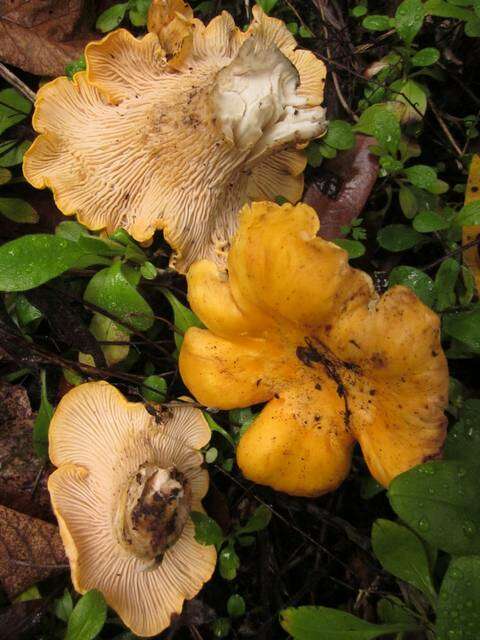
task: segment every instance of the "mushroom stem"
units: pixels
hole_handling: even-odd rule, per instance
[[[191,489],[184,475],[174,467],[164,469],[154,464],[144,463],[130,479],[120,503],[117,515],[117,531],[119,542],[127,551],[148,562],[148,568],[152,568],[161,561],[166,550],[178,540],[188,519],[191,506]]]

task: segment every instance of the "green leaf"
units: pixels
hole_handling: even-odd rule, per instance
[[[410,187],[402,186],[399,191],[399,202],[403,213],[406,217],[410,219],[414,217],[418,210],[418,205],[416,197],[414,192]]]
[[[244,615],[246,610],[245,600],[238,594],[234,594],[229,597],[227,604],[227,609],[229,616],[236,618],[236,617],[240,617]]]
[[[357,5],[351,9],[351,15],[354,17],[358,18],[362,17],[368,12],[368,8],[361,4]]]
[[[380,246],[385,249],[392,252],[400,252],[411,248],[415,246],[421,241],[422,237],[419,233],[412,228],[408,226],[400,224],[392,224],[384,227],[377,233],[377,240]]]
[[[395,94],[395,100],[396,102],[404,105],[401,115],[401,122],[417,121],[422,119],[426,111],[427,105],[427,97],[426,92],[423,86],[412,80],[408,80],[404,83],[399,83],[398,89],[396,85],[394,90],[399,92]]]
[[[373,31],[385,31],[391,28],[390,20],[389,16],[385,15],[372,14],[365,17],[362,22],[362,26],[366,29]]]
[[[312,38],[314,37],[314,35],[310,29],[306,26],[305,25],[301,25],[298,32],[301,37],[305,39]]]
[[[381,485],[371,476],[366,476],[361,479],[360,491],[361,497],[365,500],[369,500],[376,496],[385,491],[385,488]]]
[[[22,163],[23,157],[25,153],[31,144],[31,141],[7,140],[0,143],[0,167],[11,167]]]
[[[111,266],[96,273],[90,281],[84,293],[85,301],[107,311],[111,315],[120,323],[125,322],[136,330],[143,331],[147,330],[153,325],[154,319],[153,312],[150,306],[135,288],[130,283],[122,272],[122,265],[120,261],[116,261]]]
[[[103,595],[97,590],[90,590],[82,596],[75,606],[69,618],[65,640],[92,640],[97,637],[105,624],[107,613],[107,606]]]
[[[396,477],[390,485],[388,495],[393,509],[403,521],[434,547],[455,555],[470,555],[480,553],[480,508],[477,500],[480,490],[480,477],[476,469],[468,466],[462,462],[452,461],[432,461],[414,468]]]
[[[445,18],[453,18],[467,21],[474,16],[473,12],[462,8],[444,0],[428,0],[424,5],[425,14]]]
[[[77,242],[82,235],[89,235],[88,230],[84,226],[77,222],[67,220],[69,221],[64,221],[58,224],[55,229],[55,235],[57,235],[73,242]]]
[[[163,377],[156,375],[150,375],[143,380],[142,387],[142,394],[145,399],[149,401],[161,404],[166,401],[168,386],[166,381]]]
[[[78,72],[86,70],[86,60],[84,55],[81,55],[79,58],[69,63],[65,67],[65,74],[69,79],[73,79],[73,76]]]
[[[0,135],[10,127],[24,120],[31,110],[32,106],[31,102],[25,98],[14,89],[12,88],[8,88],[0,91]]]
[[[239,528],[236,532],[236,535],[254,533],[262,530],[268,527],[270,521],[272,516],[272,512],[264,505],[260,505],[255,511],[244,526]]]
[[[427,274],[413,267],[402,265],[393,269],[389,276],[389,280],[390,286],[399,285],[407,286],[421,299],[424,304],[431,307],[434,301],[434,282]]]
[[[183,342],[184,335],[189,328],[192,327],[204,328],[204,325],[192,311],[181,303],[169,290],[162,288],[162,292],[169,302],[172,308],[174,317],[174,323],[175,327],[179,332],[175,331],[174,338],[177,349],[180,349]]]
[[[192,511],[191,513],[191,517],[195,527],[195,538],[198,543],[206,546],[213,545],[219,548],[225,538],[222,530],[215,520],[214,520],[202,512]]]
[[[329,122],[327,134],[322,138],[322,142],[338,150],[344,150],[352,148],[355,144],[355,136],[351,126],[348,122],[341,120],[333,120]]]
[[[480,399],[467,399],[459,411],[459,419],[452,429],[449,431],[445,445],[444,456],[445,460],[457,460],[473,466],[477,465],[480,458]]]
[[[0,197],[0,214],[13,221],[19,223],[35,223],[39,221],[39,216],[33,207],[23,199],[10,197]]]
[[[41,318],[42,314],[36,307],[31,304],[25,296],[20,294],[21,295],[17,295],[15,303],[15,309],[18,321],[21,327],[24,327],[37,320]]]
[[[24,291],[38,286],[58,276],[69,269],[75,266],[82,255],[82,251],[76,244],[58,236],[47,234],[37,234],[33,235],[26,235],[6,243],[0,247],[0,291]]]
[[[466,344],[472,351],[480,352],[480,306],[468,311],[451,313],[443,315],[443,329],[445,334]]]
[[[396,117],[388,108],[381,104],[377,104],[368,108],[362,113],[358,122],[354,127],[355,130],[375,137],[381,146],[388,150],[389,153],[393,154],[397,151],[401,136],[400,125]]]
[[[265,13],[269,14],[272,9],[277,5],[278,1],[279,0],[257,0],[257,4],[262,8]]]
[[[454,258],[448,258],[443,261],[437,272],[435,279],[435,293],[436,301],[435,306],[437,311],[441,312],[450,307],[455,306],[456,300],[455,287],[460,271],[460,264]]]
[[[116,28],[117,28],[124,18],[129,5],[128,1],[127,3],[122,3],[116,4],[105,10],[98,18],[96,22],[96,29],[97,29],[104,33],[111,31]]]
[[[436,186],[437,180],[437,174],[434,168],[427,165],[415,165],[405,169],[405,174],[412,184],[420,188],[430,191]]]
[[[305,606],[297,608],[291,608],[283,610],[280,615],[280,621],[283,628],[296,640],[371,640],[387,634],[391,634],[414,630],[417,627],[409,623],[399,623],[376,625],[363,620],[343,611],[319,606]]]
[[[476,556],[465,558],[455,558],[451,561],[442,583],[439,596],[436,625],[436,640],[478,640],[480,601],[480,557]]]
[[[219,555],[219,570],[220,574],[224,579],[229,580],[235,579],[240,563],[239,558],[235,550],[233,541],[231,539],[226,547],[222,549]]]
[[[455,217],[455,222],[460,225],[470,226],[480,224],[480,200],[476,200],[478,201],[471,202],[462,207]]]
[[[395,26],[398,34],[407,44],[411,43],[421,28],[424,20],[425,12],[424,6],[420,0],[404,0],[398,7],[395,14]]]
[[[414,615],[400,599],[394,596],[391,596],[380,599],[377,605],[377,613],[379,618],[382,622],[395,623],[405,623],[415,625],[415,619]]]
[[[428,47],[420,50],[411,58],[411,63],[413,66],[422,67],[430,66],[434,64],[438,61],[440,57],[440,53],[438,49],[432,47]]]
[[[307,146],[306,152],[308,164],[314,168],[318,168],[322,164],[323,160],[323,156],[321,152],[321,145],[317,142],[313,141]]]
[[[53,415],[53,408],[48,399],[46,383],[46,375],[45,370],[42,370],[40,374],[41,388],[41,403],[33,427],[33,439],[34,449],[37,455],[42,458],[47,458],[48,454],[48,434],[50,422]]]
[[[468,20],[465,24],[465,29],[464,27],[465,34],[469,37],[476,38],[480,37],[480,17],[474,16]]]
[[[141,275],[146,279],[151,280],[155,279],[157,277],[158,273],[156,268],[155,265],[148,261],[147,260],[140,268]]]
[[[415,218],[413,222],[413,226],[415,230],[421,233],[429,233],[442,230],[449,228],[450,224],[448,221],[439,214],[433,211],[421,211]]]
[[[430,571],[429,562],[425,547],[415,533],[400,524],[384,519],[377,519],[372,528],[372,547],[376,556],[384,568],[396,577],[416,587],[426,595],[434,606],[436,599],[436,594]]]
[[[73,602],[72,597],[68,589],[65,589],[63,595],[55,601],[55,615],[61,620],[66,623],[67,623],[73,609]]]
[[[225,638],[229,636],[231,629],[231,624],[229,619],[224,617],[220,617],[213,621],[211,625],[212,631],[215,638]]]
[[[1,186],[8,183],[12,178],[12,172],[5,168],[0,168],[0,186]]]
[[[344,239],[334,239],[335,244],[345,250],[349,255],[349,259],[354,259],[360,257],[364,255],[366,250],[364,244],[358,240]]]
[[[231,435],[212,418],[207,412],[202,412],[211,430],[220,433],[235,449],[235,442]]]

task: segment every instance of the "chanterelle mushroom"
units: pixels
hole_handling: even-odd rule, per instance
[[[323,133],[326,125],[322,103],[326,68],[310,51],[301,50],[283,22],[265,15],[258,6],[253,9],[254,18],[246,33],[237,28],[230,14],[224,12],[205,26],[182,0],[161,0],[153,3],[149,20],[151,32],[139,40],[122,28],[86,47],[87,70],[76,74],[73,82],[62,76],[40,88],[32,124],[40,134],[24,157],[24,175],[36,188],[51,187],[58,207],[67,215],[77,214],[79,220],[91,229],[124,227],[138,241],[149,240],[157,228],[163,228],[165,237],[175,251],[171,265],[184,272],[192,261],[204,257],[223,262],[229,240],[236,229],[238,212],[244,202],[281,196],[295,203],[302,195],[305,157],[298,147]]]
[[[50,426],[50,459],[59,468],[50,476],[48,484],[52,502],[70,563],[73,585],[81,593],[93,588],[100,590],[128,627],[139,636],[154,636],[170,625],[171,614],[180,613],[184,600],[194,597],[212,574],[216,560],[215,547],[199,545],[195,540],[193,524],[189,515],[192,510],[202,510],[201,501],[208,489],[208,473],[201,468],[202,456],[198,451],[210,440],[210,431],[200,411],[186,405],[152,416],[141,403],[130,403],[112,386],[103,382],[82,384],[68,393],[59,404]]]
[[[208,329],[189,328],[180,353],[180,370],[185,384],[201,403],[223,409],[268,403],[241,439],[237,453],[238,464],[247,478],[294,495],[315,496],[336,488],[348,474],[353,446],[358,440],[372,475],[385,487],[399,473],[440,452],[445,435],[444,409],[447,401],[448,369],[440,343],[439,318],[406,287],[396,286],[380,297],[375,293],[370,276],[349,266],[347,254],[339,247],[316,236],[320,224],[311,207],[257,203],[244,208],[228,260],[228,278],[206,259],[193,265],[188,273],[189,303]]]

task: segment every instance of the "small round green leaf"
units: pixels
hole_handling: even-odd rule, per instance
[[[351,126],[348,122],[341,120],[333,120],[329,122],[327,134],[322,138],[322,142],[338,150],[344,150],[352,148],[355,144],[355,136]]]
[[[163,403],[167,396],[167,390],[168,388],[166,380],[162,377],[157,375],[150,375],[144,379],[142,386],[142,394],[146,400],[157,403]]]
[[[191,517],[195,527],[195,537],[196,541],[203,545],[214,545],[217,547],[223,542],[224,538],[223,532],[217,522],[202,512],[191,511]]]
[[[366,29],[373,31],[385,31],[390,29],[390,18],[385,15],[380,15],[375,14],[366,16],[362,22],[362,26]]]
[[[451,224],[439,214],[433,211],[421,211],[415,218],[413,222],[413,226],[415,230],[421,233],[429,233],[447,229]]]
[[[238,594],[234,594],[228,599],[227,604],[227,611],[231,617],[240,617],[244,615],[246,610],[245,600]]]
[[[129,326],[144,332],[152,326],[154,321],[153,312],[150,306],[135,288],[130,283],[122,272],[122,266],[120,261],[115,261],[112,266],[101,270],[91,279],[84,293],[85,301],[105,310],[121,323],[123,320]]]
[[[377,240],[380,246],[385,249],[392,252],[398,252],[413,248],[415,246],[422,240],[422,235],[409,226],[398,224],[394,224],[386,226],[379,231],[377,235]]]
[[[428,47],[418,51],[411,59],[412,66],[423,67],[430,66],[434,64],[438,61],[440,57],[440,53],[438,49],[432,47]]]
[[[105,33],[117,28],[124,18],[129,5],[128,1],[127,3],[123,3],[115,4],[104,11],[98,18],[96,22],[96,28],[102,32]]]
[[[389,276],[389,280],[390,286],[399,285],[408,286],[427,306],[432,306],[434,301],[434,282],[427,274],[413,267],[402,265],[393,269]]]
[[[398,35],[407,43],[411,43],[421,28],[422,26],[425,14],[425,10],[421,0],[404,0],[398,7],[395,14],[395,25]]]

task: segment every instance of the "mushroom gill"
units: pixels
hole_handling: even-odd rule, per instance
[[[226,11],[205,26],[183,2],[157,2],[152,5],[149,21],[151,32],[139,40],[122,28],[86,46],[87,71],[75,74],[73,82],[62,76],[39,90],[32,124],[39,135],[24,158],[24,175],[37,188],[51,187],[58,207],[67,215],[74,215],[90,229],[125,229],[138,241],[148,241],[159,227],[174,250],[171,264],[184,273],[194,260],[205,257],[224,264],[230,239],[236,230],[238,211],[245,202],[282,196],[293,203],[301,198],[306,159],[299,147],[322,134],[327,126],[322,102],[326,68],[311,52],[298,49],[296,41],[282,21],[266,16],[258,6],[253,9],[254,19],[245,33],[235,26],[233,19]]]

